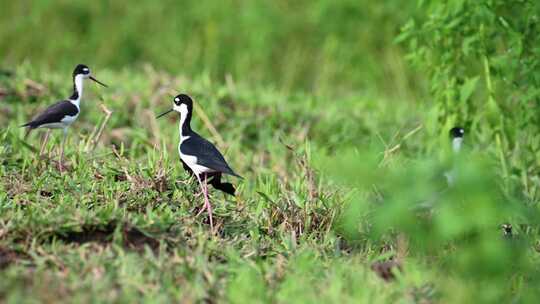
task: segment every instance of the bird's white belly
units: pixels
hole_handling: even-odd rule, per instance
[[[201,165],[197,163],[197,157],[195,156],[183,154],[180,149],[180,145],[179,144],[178,149],[179,153],[182,160],[196,175],[199,175],[203,173],[208,173],[215,172],[215,170],[209,168]]]
[[[78,117],[78,114],[77,114],[73,116],[66,115],[62,120],[61,120],[63,124],[67,125],[71,125]]]
[[[47,124],[43,124],[38,127],[39,128],[57,129],[61,129],[66,127],[66,125],[62,123],[49,123]]]
[[[41,125],[37,128],[59,129],[62,129],[67,127],[70,125],[77,119],[78,115],[79,114],[75,114],[77,115],[71,116],[66,115],[61,121],[62,122],[49,123]]]

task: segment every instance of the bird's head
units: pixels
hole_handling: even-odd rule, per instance
[[[457,138],[463,138],[465,133],[465,130],[463,128],[459,127],[453,127],[449,132],[449,134],[452,139]]]
[[[176,96],[175,96],[173,100],[173,110],[180,113],[183,113],[191,110],[193,106],[193,102],[190,96],[189,96],[185,94],[180,94]]]
[[[169,110],[157,116],[156,118],[159,118],[166,115],[173,111],[175,111],[179,113],[183,116],[185,117],[189,113],[191,113],[193,106],[193,101],[191,97],[186,94],[180,94],[176,96],[175,96],[173,100],[173,107]]]
[[[79,76],[83,78],[84,79],[90,79],[99,84],[105,87],[107,87],[108,86],[94,78],[92,75],[89,67],[83,64],[78,64],[75,68],[73,72],[73,79],[76,79],[77,76]]]

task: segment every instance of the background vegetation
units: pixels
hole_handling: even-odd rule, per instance
[[[0,300],[8,302],[97,302],[204,302],[340,302],[391,303],[538,302],[539,238],[538,224],[540,138],[538,126],[540,3],[525,0],[375,1],[185,1],[140,1],[135,5],[126,1],[41,1],[0,2],[0,225]],[[205,215],[195,216],[202,202],[193,183],[178,164],[176,116],[156,122],[155,115],[170,106],[171,95],[180,91],[194,95],[197,104],[194,128],[214,141],[245,180],[230,179],[239,186],[236,199],[212,192],[218,233],[212,236]],[[48,147],[49,158],[40,161],[30,146],[39,147],[40,131],[26,139],[18,126],[51,102],[69,96],[71,70],[79,61],[88,64],[109,89],[86,84],[83,113],[70,132],[67,154],[70,170],[62,176],[54,166],[60,133]],[[466,126],[465,151],[456,156],[449,151],[448,130],[456,124]],[[513,223],[513,236],[504,238],[500,224]],[[450,170],[455,176],[456,183],[449,188],[443,176]]]
[[[378,90],[392,94],[405,94],[411,76],[403,66],[402,51],[391,43],[400,27],[410,16],[416,4],[393,0],[377,3],[347,0],[336,3],[328,1],[242,1],[228,0],[221,2],[207,0],[182,2],[166,0],[157,5],[152,1],[139,1],[135,6],[123,1],[101,1],[81,2],[45,0],[31,3],[31,10],[27,1],[2,3],[3,18],[0,22],[0,53],[3,62],[14,63],[30,58],[32,63],[56,69],[71,69],[73,57],[94,66],[127,70],[143,63],[149,63],[156,68],[177,74],[194,75],[206,74],[213,79],[224,81],[226,75],[251,84],[263,83],[286,89],[302,89],[316,93],[321,91],[347,93],[352,87],[356,90]]]

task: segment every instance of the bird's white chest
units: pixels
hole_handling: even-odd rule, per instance
[[[77,113],[74,115],[65,115],[61,120],[61,124],[65,127],[66,127],[72,124],[78,117],[80,113],[80,96],[79,94],[79,98],[75,100],[69,100],[70,103],[77,107]],[[82,89],[80,93],[82,94]]]
[[[79,114],[78,112],[77,114],[76,114],[72,116],[66,115],[61,121],[62,123],[66,125],[70,125],[78,118]]]
[[[180,142],[178,146],[178,150],[181,160],[198,176],[203,173],[210,173],[215,171],[211,169],[201,165],[197,163],[197,157],[193,155],[189,155],[182,153],[181,148],[182,143],[190,137],[188,136],[186,137],[181,137]]]

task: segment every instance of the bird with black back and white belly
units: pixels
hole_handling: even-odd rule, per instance
[[[59,165],[60,171],[63,171],[64,167],[63,160],[65,142],[69,126],[77,119],[80,113],[80,103],[82,98],[84,82],[85,79],[90,79],[107,88],[107,86],[93,77],[88,66],[79,63],[75,68],[72,74],[73,88],[73,93],[69,98],[58,102],[50,106],[30,121],[20,126],[28,128],[27,135],[32,130],[37,128],[58,129],[63,129],[63,138],[61,146]],[[40,157],[42,156],[48,137],[48,131],[42,145],[40,152]]]
[[[180,121],[179,125],[180,141],[178,147],[179,155],[184,167],[197,178],[203,194],[205,202],[203,207],[199,213],[205,210],[208,211],[211,228],[213,231],[212,207],[209,200],[207,184],[211,184],[217,189],[234,196],[235,192],[234,186],[229,183],[221,183],[222,174],[227,174],[241,178],[241,176],[234,172],[228,164],[219,150],[210,142],[191,129],[191,122],[193,110],[193,101],[190,96],[184,94],[180,94],[173,98],[173,108],[157,116],[159,118],[174,111],[180,113]],[[212,179],[209,183],[210,177]]]

